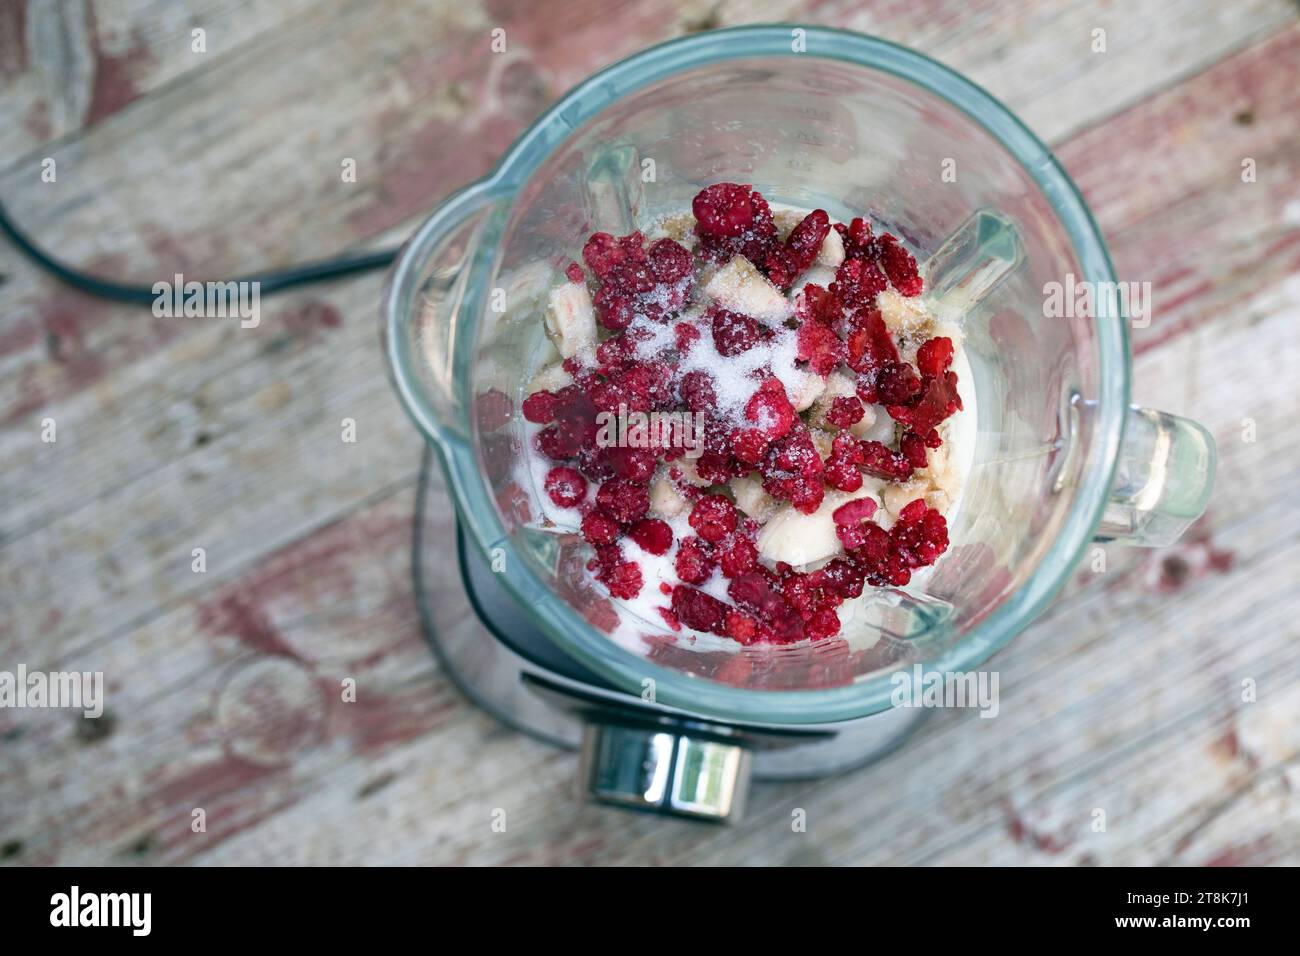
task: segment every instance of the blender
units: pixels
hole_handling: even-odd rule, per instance
[[[1044,609],[1094,540],[1156,547],[1172,543],[1203,511],[1213,483],[1215,444],[1199,424],[1131,404],[1127,322],[1103,240],[1077,190],[1046,147],[994,98],[937,62],[883,40],[831,29],[763,25],[699,34],[651,48],[594,75],[565,95],[524,133],[490,174],[446,199],[404,246],[385,290],[381,320],[392,379],[405,409],[428,442],[416,527],[413,568],[425,631],[446,672],[475,702],[513,727],[556,744],[581,747],[579,792],[603,804],[722,823],[740,819],[750,779],[789,779],[834,773],[879,757],[906,739],[927,711],[891,705],[894,673],[955,674],[976,669]],[[928,306],[961,317],[977,409],[974,459],[950,533],[953,544],[920,586],[884,592],[856,627],[861,637],[742,648],[722,637],[680,642],[650,620],[629,640],[608,596],[587,577],[582,539],[543,531],[530,523],[529,491],[518,482],[526,446],[519,402],[548,345],[540,320],[549,290],[590,232],[627,233],[686,209],[700,187],[718,181],[749,183],[775,204],[826,210],[835,221],[862,215],[904,239],[922,264]],[[1054,312],[1044,306],[1048,288],[1094,289],[1090,307]]]

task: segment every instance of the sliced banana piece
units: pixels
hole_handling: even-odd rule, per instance
[[[593,304],[585,282],[567,282],[550,291],[548,308],[545,317],[546,332],[563,358],[570,358],[584,347],[594,344],[596,337],[596,323]]]
[[[713,276],[704,288],[705,296],[730,311],[750,316],[770,324],[785,319],[791,312],[791,305],[776,287],[747,259],[741,256],[736,256]]]
[[[790,504],[784,504],[771,516],[759,532],[757,540],[760,556],[774,562],[780,561],[799,567],[832,557],[842,552],[842,546],[835,532],[833,512],[848,501],[875,496],[865,488],[857,492],[847,493],[828,491],[820,507],[810,515],[799,512]]]
[[[833,272],[844,261],[845,253],[842,238],[837,230],[832,227],[828,232],[822,243],[817,256],[814,262],[814,266],[829,269]]]
[[[764,490],[760,481],[750,476],[733,478],[729,483],[737,508],[749,517],[762,522],[777,508],[777,501]]]
[[[551,391],[556,391],[574,383],[573,377],[563,368],[562,363],[555,363],[544,367],[535,374],[529,384],[526,394],[531,394],[540,390]]]
[[[661,517],[673,517],[682,513],[686,506],[686,500],[671,481],[665,478],[659,478],[652,483],[650,489],[650,507],[653,512]]]

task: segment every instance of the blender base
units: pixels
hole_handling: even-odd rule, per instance
[[[733,820],[739,815],[752,759],[753,777],[766,781],[810,779],[838,773],[877,760],[903,743],[928,715],[927,710],[896,708],[852,721],[803,726],[742,724],[648,702],[619,689],[562,653],[534,626],[460,531],[442,472],[429,448],[423,458],[413,540],[413,575],[423,634],[448,677],[473,703],[515,730],[558,747],[584,749],[583,772],[588,800],[702,819]],[[690,764],[692,773],[713,772],[732,777],[738,792],[727,786],[702,808],[699,792],[683,803],[682,794],[658,793]],[[667,763],[667,781],[653,779],[657,763]]]

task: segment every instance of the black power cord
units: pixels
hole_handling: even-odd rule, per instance
[[[151,305],[158,297],[151,287],[114,282],[71,267],[55,258],[30,239],[10,218],[4,204],[0,201],[0,229],[20,251],[44,271],[77,290],[96,297],[137,305]],[[389,266],[400,250],[393,248],[370,252],[354,253],[233,280],[237,282],[255,282],[259,284],[259,294],[272,294],[315,282],[353,275]]]

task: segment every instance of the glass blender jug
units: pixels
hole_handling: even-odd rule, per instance
[[[1215,455],[1212,437],[1190,420],[1130,406],[1126,317],[1105,293],[1116,280],[1099,232],[1077,190],[1047,149],[999,103],[968,81],[921,55],[873,38],[827,29],[768,26],[701,34],[652,48],[594,75],[565,96],[522,135],[493,172],[444,201],[406,245],[385,291],[382,320],[391,373],[403,404],[441,461],[469,551],[486,561],[525,619],[562,653],[616,692],[574,709],[603,728],[588,744],[585,770],[598,800],[716,818],[735,815],[743,786],[745,729],[769,744],[783,733],[845,727],[891,710],[892,675],[902,668],[963,673],[979,666],[1046,607],[1092,541],[1168,545],[1203,512],[1212,485]],[[523,423],[519,408],[531,375],[552,353],[541,322],[548,292],[593,230],[621,235],[686,209],[701,186],[720,181],[748,182],[772,202],[827,211],[835,221],[862,214],[905,240],[921,262],[928,304],[961,316],[977,416],[974,461],[950,532],[952,546],[921,585],[890,593],[840,638],[789,646],[740,648],[725,638],[676,639],[659,621],[636,622],[631,631],[582,568],[588,556],[581,539],[531,527]],[[1049,316],[1044,299],[1054,283],[1099,290],[1092,307]],[[664,797],[663,774],[671,776],[677,803]],[[610,703],[621,696],[626,710],[611,718]]]

